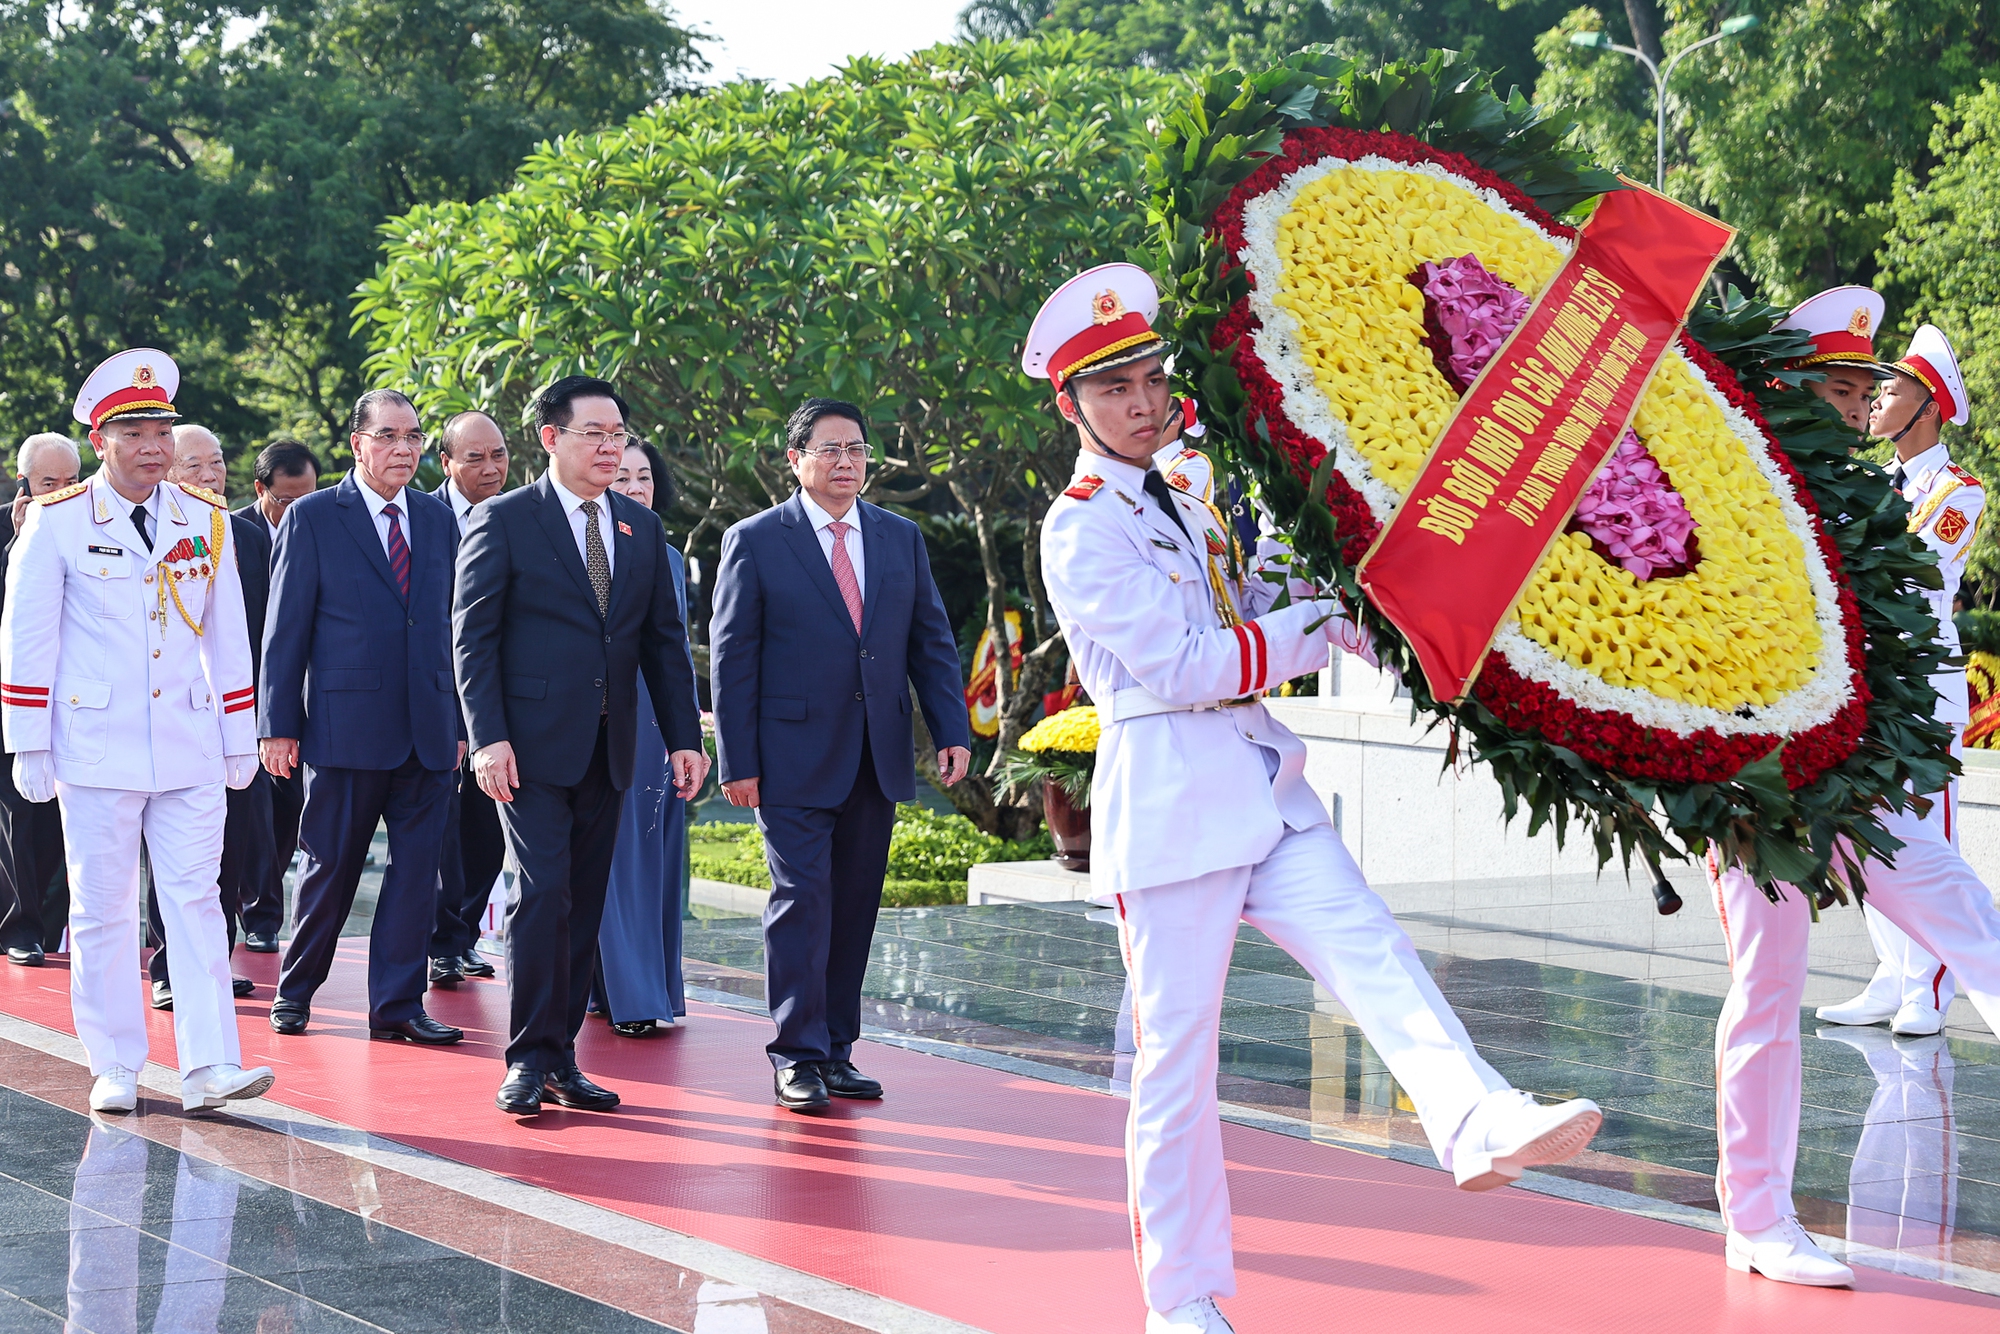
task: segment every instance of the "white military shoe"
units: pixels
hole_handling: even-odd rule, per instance
[[[1856,1026],[1867,1026],[1885,1023],[1895,1017],[1898,1008],[1895,1000],[1881,1001],[1867,990],[1859,995],[1845,1002],[1818,1007],[1815,1012],[1817,1018],[1824,1022]]]
[[[1451,1146],[1451,1166],[1459,1189],[1487,1192],[1518,1180],[1524,1169],[1564,1161],[1583,1151],[1602,1124],[1602,1111],[1589,1099],[1574,1099],[1554,1105],[1541,1105],[1524,1091],[1508,1089],[1488,1096],[1469,1116]]]
[[[270,1067],[257,1067],[246,1071],[237,1065],[214,1065],[198,1068],[183,1079],[183,1108],[188,1111],[218,1108],[233,1100],[246,1100],[258,1097],[270,1089],[276,1080]]]
[[[1205,1296],[1195,1301],[1184,1304],[1167,1313],[1149,1310],[1145,1327],[1145,1334],[1234,1334],[1233,1327],[1221,1313],[1212,1297]]]
[[[1729,1232],[1726,1243],[1726,1262],[1730,1268],[1743,1272],[1754,1272],[1776,1281],[1811,1286],[1831,1287],[1852,1286],[1855,1277],[1851,1268],[1822,1250],[1807,1234],[1795,1216],[1788,1216],[1772,1227],[1749,1233]]]
[[[1940,1011],[1920,1002],[1914,1001],[1905,1004],[1898,1009],[1890,1025],[1892,1032],[1901,1037],[1928,1037],[1940,1033],[1944,1024],[1944,1017]]]
[[[127,1113],[135,1111],[137,1102],[137,1073],[115,1065],[95,1078],[89,1100],[90,1109],[94,1112],[106,1113],[110,1112]]]

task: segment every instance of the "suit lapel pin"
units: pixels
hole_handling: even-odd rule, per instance
[[[628,523],[621,521],[617,523],[619,533],[626,536],[633,536],[633,531]]]

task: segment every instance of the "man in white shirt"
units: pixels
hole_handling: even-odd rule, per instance
[[[305,801],[299,838],[306,857],[299,881],[295,922],[269,1021],[281,1035],[305,1032],[313,996],[328,974],[378,822],[386,822],[390,852],[371,929],[368,1024],[373,1035],[427,1044],[456,1043],[463,1033],[429,1018],[423,1009],[428,943],[435,919],[438,868],[452,780],[463,758],[463,734],[451,671],[451,593],[459,533],[446,504],[407,485],[426,442],[413,407],[401,393],[384,389],[361,396],[351,418],[355,470],[339,484],[295,501],[279,528],[264,644],[260,720],[264,766],[282,779],[305,766]]]
[[[504,865],[505,844],[496,805],[479,788],[468,765],[461,768],[449,805],[441,863],[438,910],[430,944],[429,980],[432,986],[453,987],[465,977],[492,977],[496,970],[475,950],[489,897]],[[502,492],[508,476],[509,448],[498,422],[484,411],[466,410],[446,420],[438,441],[439,456],[446,478],[434,494],[451,507],[462,537],[475,506]]]

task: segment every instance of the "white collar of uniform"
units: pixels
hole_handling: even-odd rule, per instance
[[[851,529],[858,531],[860,499],[856,498],[843,518],[838,520],[815,502],[805,490],[801,489],[798,493],[803,508],[816,535],[832,523],[838,521],[847,523]]]
[[[1900,465],[1908,478],[1921,485],[1927,484],[1936,473],[1949,465],[1950,460],[1947,446],[1941,441],[1929,449]]]
[[[1153,470],[1148,466],[1139,466],[1105,455],[1083,450],[1079,452],[1076,475],[1096,475],[1115,485],[1121,485],[1143,491],[1145,474]]]
[[[406,487],[401,487],[390,497],[383,497],[362,479],[357,472],[355,478],[355,484],[368,508],[371,519],[379,517],[385,507],[392,503],[397,505],[399,514],[406,518],[409,514],[409,506],[405,497]],[[406,521],[404,526],[407,531],[408,525]]]
[[[89,480],[94,518],[100,524],[121,516],[129,519],[134,503],[142,503],[154,520],[156,532],[163,507],[162,493],[166,490],[166,483],[158,483],[144,502],[132,502],[127,500],[112,487],[104,471],[101,467]],[[170,516],[177,522],[185,522],[176,509]]]

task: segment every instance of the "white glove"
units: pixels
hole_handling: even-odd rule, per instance
[[[243,790],[252,783],[259,767],[259,760],[257,754],[227,755],[225,761],[226,786],[232,790]]]
[[[1381,667],[1372,646],[1372,637],[1366,627],[1358,624],[1343,612],[1332,617],[1326,622],[1325,631],[1328,640],[1343,651],[1360,657],[1372,667]]]
[[[43,750],[16,754],[12,774],[17,791],[30,803],[45,803],[55,798],[55,779],[53,771],[52,751]]]

